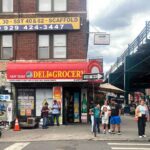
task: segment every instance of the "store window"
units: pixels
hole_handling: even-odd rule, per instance
[[[13,36],[11,35],[2,35],[1,38],[1,59],[9,59],[13,57]]]
[[[24,117],[28,117],[35,116],[35,93],[34,89],[18,89],[18,100],[17,98],[18,102],[17,100],[18,110],[18,116]]]
[[[1,1],[2,5],[2,12],[13,12],[13,0],[3,0]]]
[[[38,0],[39,4],[38,5],[38,11],[45,11],[43,12],[50,11],[66,11],[67,9],[67,0]]]
[[[67,37],[66,34],[56,34],[52,35],[39,35],[38,54],[38,59],[42,59],[59,58],[66,58],[67,56],[67,39],[66,41]]]
[[[38,58],[41,59],[48,59],[50,56],[49,39],[49,35],[39,35],[39,43],[38,54]]]

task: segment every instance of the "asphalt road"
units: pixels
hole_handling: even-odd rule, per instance
[[[96,141],[49,141],[45,142],[40,141],[42,142],[25,142],[15,143],[1,142],[0,145],[0,150],[150,150],[150,142],[118,142]]]

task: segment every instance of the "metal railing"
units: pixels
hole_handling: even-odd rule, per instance
[[[106,71],[105,80],[108,78],[109,74],[115,71],[120,65],[124,63],[126,56],[134,54],[137,50],[138,47],[142,44],[147,41],[148,37],[148,35],[150,32],[150,21],[147,21],[145,26],[144,28],[140,33],[131,44],[128,45],[128,47],[120,57],[118,57],[116,63],[112,66],[111,67],[109,71],[107,73]]]

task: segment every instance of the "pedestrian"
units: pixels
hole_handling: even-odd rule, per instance
[[[105,101],[103,106],[101,108],[101,113],[102,123],[103,133],[106,134],[106,132],[108,129],[109,120],[110,112],[110,106],[108,105],[108,101]]]
[[[98,131],[99,134],[100,132],[100,105],[99,104],[95,104],[97,105],[92,109],[90,110],[93,112],[94,120],[94,126],[93,131],[96,132],[96,127]]]
[[[94,112],[93,114],[92,109],[90,109],[89,112],[91,124],[91,131],[93,134],[94,130]]]
[[[145,130],[146,125],[146,121],[149,121],[149,113],[147,105],[145,103],[144,99],[141,99],[139,104],[136,108],[135,113],[135,118],[137,121],[138,128],[138,132],[139,138],[146,137]]]
[[[121,116],[121,106],[115,102],[115,99],[111,99],[111,115],[110,122],[112,130],[111,128],[112,131],[110,132],[113,134],[115,134],[115,130],[117,127],[117,132],[119,136],[121,133],[120,129],[121,119],[120,114]]]
[[[55,125],[55,120],[56,118],[57,126],[59,126],[59,122],[60,110],[60,106],[57,101],[58,100],[54,100],[52,107],[52,111],[53,121]]]
[[[43,119],[43,129],[46,129],[47,128],[48,116],[49,110],[47,101],[44,106],[42,108],[41,112],[41,116]]]

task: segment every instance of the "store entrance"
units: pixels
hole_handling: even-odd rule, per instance
[[[79,89],[71,88],[64,88],[63,91],[63,124],[68,124],[78,122],[80,122],[81,118],[80,115],[81,117],[80,106],[81,108],[80,99],[80,93],[81,93]]]

